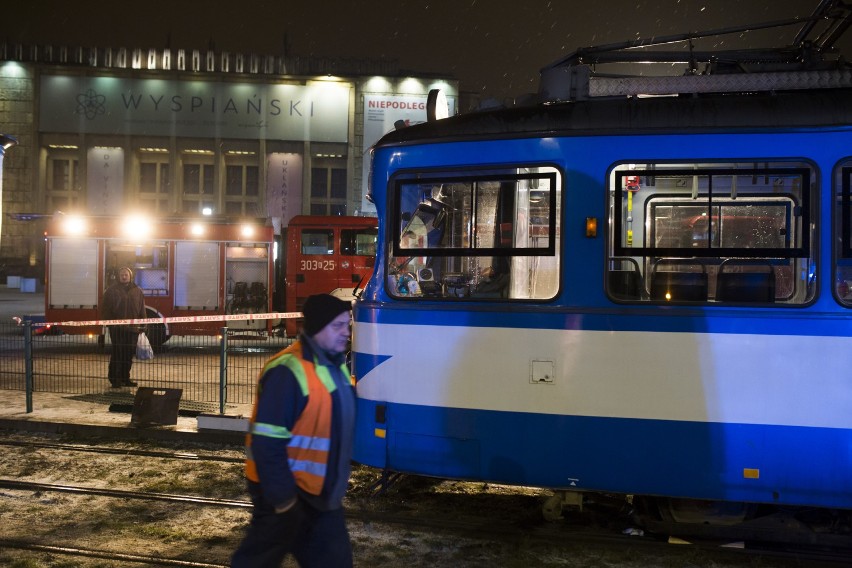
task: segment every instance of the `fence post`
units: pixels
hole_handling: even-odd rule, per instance
[[[25,383],[26,413],[33,413],[33,375],[32,352],[32,320],[24,320],[24,355],[25,377]]]
[[[225,413],[225,406],[227,395],[227,325],[221,329],[220,354],[219,385],[219,411],[223,416]]]

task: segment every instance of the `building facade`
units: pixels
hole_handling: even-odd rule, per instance
[[[228,220],[264,219],[279,231],[294,214],[371,215],[376,211],[365,198],[370,145],[401,121],[407,125],[425,120],[428,91],[439,88],[447,94],[451,113],[458,105],[458,82],[449,77],[404,75],[392,61],[309,59],[182,50],[77,48],[0,45],[0,132],[18,140],[5,156],[2,204],[5,216],[0,237],[0,261],[6,270],[38,272],[44,256],[42,236],[45,218],[59,214],[112,215],[140,213],[157,217],[188,217],[205,214]]]

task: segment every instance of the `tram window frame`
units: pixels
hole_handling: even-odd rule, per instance
[[[818,171],[812,164],[803,160],[769,162],[685,163],[618,163],[611,167],[608,177],[608,205],[609,225],[604,289],[612,301],[630,303],[672,303],[800,305],[813,301],[816,290],[813,265],[815,238],[814,214],[818,211],[817,194],[812,187]],[[687,231],[680,235],[675,232],[667,241],[660,241],[659,228],[678,228]],[[668,213],[668,222],[657,216],[658,211]],[[676,207],[689,207],[695,211],[678,212]],[[641,233],[635,243],[633,230],[636,226]],[[713,221],[697,225],[702,218]],[[727,222],[729,237],[723,232]]]
[[[846,307],[852,307],[852,158],[840,161],[835,168],[834,187],[835,221],[835,231],[839,233],[835,240],[836,244],[832,282],[832,290],[837,302]]]
[[[559,247],[561,219],[562,172],[552,164],[513,166],[498,169],[439,172],[401,172],[390,179],[390,230],[386,231],[388,295],[402,299],[493,301],[541,301],[554,299],[559,290]],[[409,279],[419,283],[411,294],[400,283]]]
[[[846,259],[852,259],[852,165],[847,166],[843,166],[839,168],[840,178],[839,188],[841,193],[841,222],[840,226],[841,236],[841,252],[840,257]]]

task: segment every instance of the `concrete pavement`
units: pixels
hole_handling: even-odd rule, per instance
[[[105,399],[115,398],[114,403],[99,401],[94,402],[88,397],[64,393],[34,392],[32,396],[32,412],[27,412],[26,392],[18,390],[0,390],[0,431],[30,431],[66,434],[81,437],[101,437],[125,439],[184,439],[193,441],[239,443],[243,436],[235,417],[178,416],[176,425],[158,425],[141,427],[131,424],[131,411],[135,395],[131,389],[120,389],[119,392],[109,392]],[[23,292],[19,289],[0,285],[0,330],[13,322],[12,318],[44,314],[44,292]],[[212,424],[212,428],[199,428],[199,419],[205,424]],[[116,408],[122,407],[123,411],[112,411]]]

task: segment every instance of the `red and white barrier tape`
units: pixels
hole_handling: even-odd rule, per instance
[[[151,324],[184,323],[219,321],[247,321],[274,319],[290,319],[303,317],[302,312],[288,312],[284,313],[276,312],[274,313],[252,314],[229,314],[190,316],[183,316],[155,318],[100,320],[76,321],[48,322],[33,322],[32,326],[95,326],[129,324]]]

